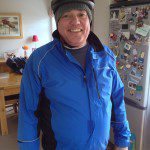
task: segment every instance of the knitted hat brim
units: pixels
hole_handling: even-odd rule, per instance
[[[55,13],[55,17],[56,25],[60,19],[63,15],[63,14],[72,10],[78,10],[82,11],[85,10],[86,11],[89,18],[90,23],[92,20],[92,13],[88,6],[86,4],[82,3],[68,3],[66,4],[65,4],[59,7]]]

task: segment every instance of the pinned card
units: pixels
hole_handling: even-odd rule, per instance
[[[142,91],[143,89],[143,87],[141,86],[136,86],[136,91]]]
[[[130,37],[130,32],[122,32],[122,36],[123,34],[128,40]]]
[[[127,43],[126,43],[124,47],[126,50],[130,50],[131,49],[131,45]]]
[[[119,11],[119,18],[118,16],[119,20],[120,23],[125,23],[126,22],[126,18],[127,16],[125,12],[125,9],[123,8],[122,7]]]
[[[110,23],[110,27],[111,31],[110,32],[118,33],[120,29],[121,28],[118,20],[111,20]]]
[[[124,59],[124,55],[122,53],[120,56],[121,59]]]
[[[137,84],[133,82],[129,81],[128,83],[128,87],[132,89],[136,90],[136,88]]]
[[[124,9],[125,13],[126,14],[131,14],[131,8],[126,8]]]
[[[140,80],[140,79],[135,76],[131,75],[130,76],[130,81],[135,83],[138,84],[139,84]]]
[[[126,60],[127,59],[129,54],[125,53],[124,54],[124,59]]]
[[[136,74],[136,68],[132,68],[131,72],[130,70],[130,75],[131,75],[135,76]]]
[[[129,18],[128,21],[129,23],[133,23],[134,21],[134,19],[133,18]]]
[[[144,66],[139,64],[138,65],[138,70],[142,71],[144,68]]]
[[[127,69],[131,68],[131,64],[126,64],[126,68],[129,68]]]
[[[138,62],[140,63],[144,63],[144,58],[138,58]]]
[[[119,66],[118,69],[122,70],[124,68],[123,64],[122,66]]]
[[[139,28],[137,28],[135,33],[136,33],[143,36],[147,36],[148,33],[150,29],[150,26],[145,24],[143,24],[143,26]]]
[[[110,13],[110,19],[113,20],[118,20],[119,10],[111,10]]]
[[[143,78],[142,72],[137,72],[136,75],[136,77],[140,79],[141,81],[142,76]]]
[[[122,29],[128,29],[128,24],[122,24]]]
[[[142,98],[142,94],[140,93],[136,93],[136,96],[135,96],[137,100],[138,98],[139,102]]]
[[[130,91],[130,95],[132,95],[132,97],[135,93],[135,90],[131,89]]]
[[[140,58],[144,58],[145,54],[144,52],[141,52],[140,56],[142,57]]]
[[[135,31],[136,30],[136,26],[134,25],[130,25],[130,30]]]
[[[117,35],[113,33],[112,34],[111,32],[110,37],[113,41],[116,41],[117,39]]]
[[[137,55],[138,53],[136,49],[133,49],[133,55]]]

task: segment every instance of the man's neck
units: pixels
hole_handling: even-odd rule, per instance
[[[86,46],[88,44],[86,43],[82,45],[77,47],[75,46],[76,47],[72,46],[71,46],[67,44],[66,46],[66,44],[62,45],[67,49],[73,50],[78,49],[80,49]]]

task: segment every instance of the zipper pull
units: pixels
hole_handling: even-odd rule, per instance
[[[100,94],[98,90],[98,99],[100,99]]]
[[[85,77],[83,77],[85,82],[86,82],[86,75],[83,76]]]

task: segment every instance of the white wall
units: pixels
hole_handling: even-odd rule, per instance
[[[20,53],[24,52],[23,51],[21,47],[25,45],[28,45],[31,50],[33,46],[34,48],[34,44],[31,39],[32,39],[32,35],[37,34],[39,38],[39,42],[37,43],[37,47],[38,47],[50,41],[51,39],[50,24],[50,20],[48,14],[49,9],[51,0],[0,0],[0,13],[8,13],[12,12],[21,13],[22,16],[23,32],[24,37],[21,39],[0,39],[0,57],[2,56],[4,52],[9,51],[16,51]],[[96,34],[104,44],[108,44],[109,24],[109,3],[113,0],[95,0],[96,6],[95,4],[94,25],[94,31]]]
[[[100,38],[101,42],[107,45],[108,45],[109,29],[109,5],[111,0],[95,0],[96,5],[95,3],[96,8],[95,6],[94,23],[94,33]]]
[[[51,40],[50,27],[50,21],[48,13],[50,5],[50,0],[0,0],[0,13],[20,13],[22,16],[22,22],[23,34],[23,38],[21,39],[0,39],[0,57],[2,57],[3,53],[7,51],[15,51],[21,53],[23,53],[22,46],[27,45],[29,46],[30,50],[34,47],[35,47],[35,45],[32,41],[32,37],[34,34],[38,35],[39,39],[39,42],[36,44],[37,46],[38,47],[50,41]]]

